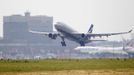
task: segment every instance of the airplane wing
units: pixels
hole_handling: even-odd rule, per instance
[[[37,34],[49,36],[47,35],[51,34],[59,35],[59,33],[57,32],[42,32],[29,30],[29,32]]]
[[[56,39],[58,37],[56,36],[60,36],[61,35],[57,32],[42,32],[34,31],[30,30],[29,32],[37,34],[43,35],[47,36],[52,39]]]
[[[86,34],[88,38],[89,37],[98,37],[107,36],[107,37],[112,35],[116,35],[125,34],[132,32],[132,30],[131,30],[127,32],[114,33],[109,33],[97,34],[93,34],[95,33],[89,34],[91,33]]]

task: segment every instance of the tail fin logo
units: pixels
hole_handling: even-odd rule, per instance
[[[88,33],[92,33],[93,31],[93,24],[91,24],[90,29],[89,27]]]

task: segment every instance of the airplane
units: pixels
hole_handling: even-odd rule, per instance
[[[122,47],[109,47],[95,46],[96,47],[92,46],[83,46],[85,47],[81,46],[83,47],[77,46],[79,47],[74,48],[74,50],[82,52],[90,53],[90,54],[103,53],[112,53],[123,54],[121,53],[126,54],[127,54],[127,51],[124,51]],[[133,50],[129,47],[127,47],[128,50]]]
[[[80,33],[75,30],[71,28],[65,24],[61,22],[57,22],[55,25],[55,30],[56,28],[57,32],[41,32],[29,30],[29,32],[38,34],[45,35],[52,39],[56,39],[57,37],[57,36],[61,38],[62,42],[61,40],[61,45],[64,46],[66,46],[65,39],[65,38],[72,41],[76,41],[75,42],[80,44],[80,46],[85,46],[86,43],[90,43],[94,41],[107,41],[105,40],[91,40],[92,36],[93,38],[96,37],[100,37],[101,38],[103,36],[108,36],[106,37],[113,35],[126,34],[132,32],[132,30],[131,30],[127,32],[113,33],[109,33],[97,34],[93,33],[92,34],[94,25],[92,23],[87,33]]]

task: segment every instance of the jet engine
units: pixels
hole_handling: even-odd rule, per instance
[[[55,34],[50,33],[48,36],[48,37],[52,39],[56,39],[57,35]]]
[[[82,39],[83,38],[86,36],[83,32],[81,35]]]

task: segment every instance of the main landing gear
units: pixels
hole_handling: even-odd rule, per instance
[[[85,45],[84,41],[80,41],[80,45],[82,46],[86,46]]]
[[[61,43],[62,46],[66,46],[66,44],[64,40],[64,37],[61,37],[62,40]]]
[[[62,41],[61,42],[62,46],[66,46],[66,43]]]

